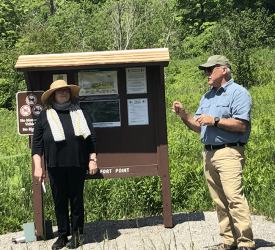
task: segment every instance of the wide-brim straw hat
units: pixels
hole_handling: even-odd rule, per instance
[[[68,85],[66,81],[62,80],[56,80],[50,85],[50,89],[43,93],[41,97],[41,101],[44,103],[50,97],[52,93],[58,89],[63,88],[69,88],[70,90],[70,92],[71,98],[78,97],[80,89],[80,87],[76,85]]]

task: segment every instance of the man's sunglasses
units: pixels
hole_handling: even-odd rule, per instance
[[[207,72],[212,73],[215,68],[218,68],[223,67],[225,66],[215,65],[211,67],[208,67],[204,68],[204,71]]]

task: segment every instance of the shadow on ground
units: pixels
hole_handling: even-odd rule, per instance
[[[140,218],[125,220],[118,220],[98,221],[94,222],[86,223],[84,227],[84,244],[94,243],[97,242],[101,242],[108,239],[109,240],[115,239],[121,235],[119,230],[123,229],[140,228],[144,227],[151,226],[163,225],[163,216],[153,216],[149,217]],[[181,224],[187,221],[204,221],[205,219],[203,212],[186,213],[174,214],[172,218],[173,218],[173,225]]]
[[[273,242],[269,242],[261,239],[254,239],[256,248],[257,249],[261,247],[269,247],[271,248],[275,246],[275,244]]]

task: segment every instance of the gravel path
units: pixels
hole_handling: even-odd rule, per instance
[[[221,239],[219,235],[219,227],[217,220],[216,212],[197,212],[193,213],[183,213],[173,214],[173,219],[174,227],[170,229],[164,229],[162,217],[158,216],[126,220],[99,221],[85,224],[84,244],[77,249],[79,250],[91,249],[100,250],[140,250],[138,249],[148,250],[152,249],[157,250],[207,250],[207,247],[220,243]],[[256,248],[260,250],[268,250],[275,249],[275,223],[268,221],[262,216],[252,215],[251,217],[253,226],[254,238],[256,244]],[[12,239],[24,235],[23,231],[0,236],[0,250],[42,250],[47,249],[51,250],[51,245],[55,242],[56,238],[50,240],[16,244],[12,243]],[[56,236],[56,227],[52,227]]]

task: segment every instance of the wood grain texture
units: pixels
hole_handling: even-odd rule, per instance
[[[164,62],[169,62],[169,52],[167,48],[161,48],[157,49],[149,49],[131,50],[115,51],[93,52],[74,53],[54,54],[28,55],[23,55],[19,57],[15,66],[18,69],[54,67],[82,66],[87,65],[97,65],[124,64],[141,63]]]

